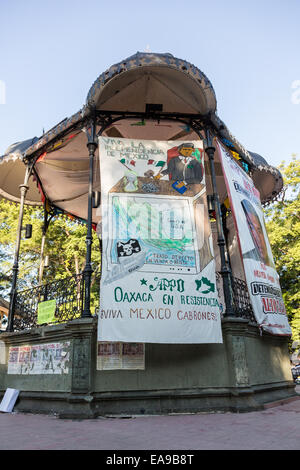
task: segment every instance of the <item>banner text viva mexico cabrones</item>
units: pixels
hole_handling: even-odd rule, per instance
[[[114,299],[116,303],[123,304],[127,304],[139,302],[147,303],[155,301],[154,294],[156,290],[169,292],[162,295],[162,299],[163,307],[155,308],[142,307],[130,308],[129,313],[129,318],[135,318],[143,320],[153,319],[166,320],[172,318],[172,313],[170,309],[165,307],[167,305],[174,306],[174,296],[173,292],[176,291],[176,301],[185,306],[196,306],[219,307],[219,303],[217,297],[211,297],[187,295],[184,294],[184,279],[160,279],[156,277],[153,284],[148,285],[150,292],[141,292],[127,291],[120,287],[114,287]],[[178,320],[187,319],[194,319],[199,320],[203,319],[212,320],[216,320],[217,318],[214,312],[204,312],[178,310],[176,314]],[[100,309],[100,319],[113,318],[122,318],[124,314],[121,309]],[[207,279],[203,278],[200,280],[195,281],[197,290],[203,289],[204,293],[214,292],[215,286]],[[147,286],[148,281],[144,278],[140,280],[142,286]]]

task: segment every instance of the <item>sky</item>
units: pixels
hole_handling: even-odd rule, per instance
[[[288,164],[293,154],[300,155],[300,0],[225,0],[126,0],[0,0],[0,156],[9,145],[41,134],[81,109],[91,86],[98,76],[110,66],[140,51],[163,53],[168,52],[197,66],[210,79],[216,94],[218,115],[245,148],[261,155],[273,166],[278,166],[284,159]]]

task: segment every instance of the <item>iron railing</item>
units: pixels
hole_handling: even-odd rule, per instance
[[[37,326],[38,303],[49,300],[56,300],[56,305],[55,316],[56,320],[51,323],[61,323],[81,317],[83,305],[83,296],[84,288],[83,275],[79,274],[63,279],[58,280],[42,285],[37,286],[33,288],[17,292],[15,302],[14,331],[28,329]]]
[[[233,300],[235,309],[236,315],[242,318],[248,319],[250,321],[256,323],[256,321],[252,307],[248,289],[246,282],[243,280],[238,278],[232,277]]]
[[[84,284],[83,273],[32,288],[17,292],[16,296],[14,322],[14,331],[18,331],[33,328],[37,326],[38,303],[48,300],[56,299],[56,307],[55,316],[56,320],[51,323],[63,323],[80,317],[83,310]],[[237,316],[256,322],[251,304],[246,282],[237,278],[232,278],[233,294],[234,305]],[[95,295],[93,301],[94,306],[98,308],[99,302],[100,275],[96,275],[94,282],[99,286],[95,291]]]

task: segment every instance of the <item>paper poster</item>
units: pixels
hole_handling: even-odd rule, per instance
[[[123,369],[145,369],[145,344],[141,343],[122,343],[122,365]]]
[[[252,180],[242,168],[231,158],[230,154],[219,144],[218,146],[231,208],[235,222],[247,285],[255,317],[261,328],[273,334],[282,335],[291,335],[291,329],[289,325],[283,300],[278,275],[276,271],[269,241],[266,231],[259,193]]]
[[[49,301],[44,301],[39,303],[38,305],[38,309],[37,324],[41,324],[50,323],[56,321],[55,315],[56,307],[56,300],[47,300]]]
[[[145,369],[145,345],[141,343],[131,343],[109,342],[97,342],[97,370],[111,370],[122,369],[124,370],[129,369],[133,370],[140,369]]]
[[[70,342],[66,342],[62,343],[51,343],[28,346],[17,346],[9,348],[8,369],[8,374],[20,374],[24,375],[43,374],[66,374],[69,372],[70,358]]]
[[[0,364],[5,364],[6,362],[6,345],[4,341],[0,341]]]
[[[201,142],[167,142],[110,138],[100,137],[99,144],[101,186],[102,268],[98,330],[98,340],[128,343],[222,343],[219,301],[216,288],[215,267],[210,226],[208,218],[204,169],[204,154]]]

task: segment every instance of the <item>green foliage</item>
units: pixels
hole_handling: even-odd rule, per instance
[[[65,278],[82,272],[85,266],[86,244],[86,235],[87,229],[86,225],[81,225],[63,216],[57,216],[51,220],[46,236],[43,257],[49,255],[49,267],[43,270],[42,282],[44,283]],[[39,284],[39,273],[41,258],[42,232],[44,217],[44,208],[25,206],[24,210],[23,227],[27,224],[33,224],[32,239],[25,239],[22,231],[19,261],[18,290],[29,288]],[[16,239],[19,214],[19,205],[11,203],[4,199],[0,199],[0,294],[7,296],[9,292]],[[97,235],[93,231],[92,262],[92,267],[94,271],[92,281],[92,305],[98,296],[99,284],[94,280],[100,269],[100,258],[99,241]]]
[[[287,166],[284,161],[279,168],[282,173],[284,180],[284,189],[282,198],[265,210],[267,223],[266,224],[276,267],[279,276],[285,304],[293,334],[293,340],[300,340],[300,195],[299,191],[300,187],[300,160],[293,156],[292,160]]]
[[[4,288],[8,287],[5,281],[11,279],[11,272],[13,261],[19,214],[19,205],[11,203],[4,199],[0,199],[0,264],[1,280],[0,285]],[[32,222],[38,229],[34,230],[32,238],[27,240],[22,241],[21,245],[19,266],[20,272],[20,277],[19,288],[25,288],[31,283],[36,283],[35,276],[35,268],[38,263],[41,238],[40,233],[40,229],[42,221],[42,210],[27,206],[25,210],[23,222],[23,226]]]

